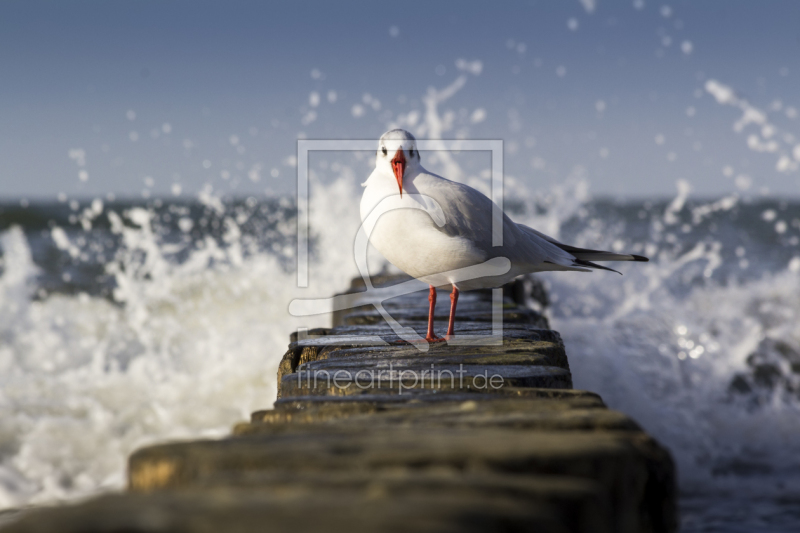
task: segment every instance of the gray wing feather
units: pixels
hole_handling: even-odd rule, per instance
[[[514,264],[527,266],[534,270],[577,270],[586,271],[590,268],[610,269],[592,263],[592,261],[648,261],[642,256],[579,248],[564,244],[530,227],[515,223],[504,213],[496,213],[493,202],[483,194],[469,186],[432,175],[433,180],[425,181],[424,193],[438,202],[445,213],[445,224],[437,229],[452,237],[461,237],[469,240],[489,258],[506,257]],[[499,222],[503,226],[503,247],[492,247],[492,227]],[[548,268],[542,268],[546,263]]]
[[[478,191],[466,185],[438,177],[435,181],[426,183],[425,194],[431,197],[441,205],[445,214],[445,224],[437,229],[450,236],[470,239],[488,258],[504,256],[514,263],[529,265],[533,267],[547,263],[563,267],[573,267],[575,257],[528,227],[517,225],[503,212],[495,213],[495,204],[487,197]],[[503,232],[503,247],[492,247],[492,226],[498,222],[502,224]]]

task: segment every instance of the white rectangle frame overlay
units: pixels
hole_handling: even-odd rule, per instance
[[[309,232],[309,156],[311,151],[364,151],[371,152],[376,150],[376,140],[317,140],[299,139],[297,146],[297,288],[308,288],[309,268],[308,238]],[[418,151],[487,151],[491,153],[491,199],[494,203],[492,222],[492,246],[502,246],[503,242],[502,214],[503,210],[503,140],[415,140]],[[502,304],[503,296],[501,288],[492,289],[492,336],[457,335],[454,339],[448,340],[448,344],[467,345],[495,345],[502,344],[502,331],[503,319]],[[298,340],[313,338],[307,334],[307,328],[299,328],[298,333]]]

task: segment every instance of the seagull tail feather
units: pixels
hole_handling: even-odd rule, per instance
[[[577,262],[583,261],[587,262],[594,261],[625,261],[648,262],[649,260],[647,257],[630,254],[621,254],[599,250],[585,249],[559,243],[552,243],[560,248],[576,257]],[[604,267],[597,265],[590,265],[596,268],[611,270]]]
[[[600,265],[586,260],[580,259],[576,259],[573,265],[575,266],[586,267],[605,270],[618,273],[618,274],[622,275],[622,273],[618,271],[611,268]]]

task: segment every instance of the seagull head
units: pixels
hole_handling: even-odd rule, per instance
[[[407,171],[416,169],[420,163],[420,155],[416,145],[416,140],[412,134],[402,129],[393,129],[383,134],[380,139],[376,157],[376,168],[388,178],[394,178],[397,182],[402,199],[403,190],[403,179]]]

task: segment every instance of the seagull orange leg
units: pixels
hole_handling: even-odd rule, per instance
[[[451,306],[448,327],[447,333],[445,337],[446,339],[450,339],[454,337],[454,325],[456,310],[457,303],[459,295],[459,291],[454,284],[450,297],[451,301]]]
[[[434,334],[434,319],[435,307],[437,296],[435,287],[431,285],[429,291],[429,300],[430,304],[429,309],[428,328],[426,338],[427,342],[438,342],[444,340]]]

